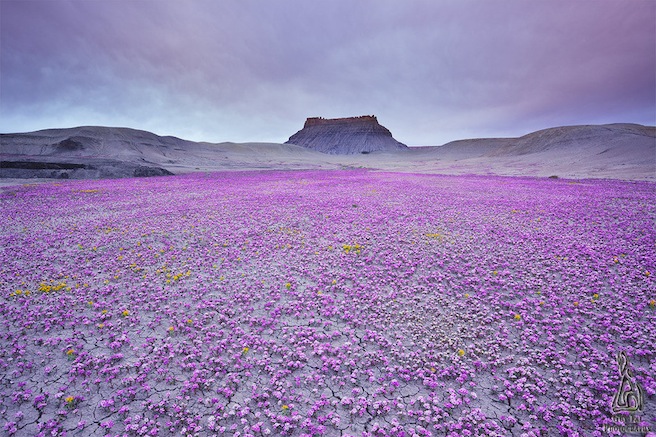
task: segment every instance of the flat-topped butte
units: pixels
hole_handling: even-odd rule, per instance
[[[394,151],[408,148],[405,144],[399,142],[393,138],[391,132],[379,123],[375,115],[363,115],[365,116],[328,119],[320,117],[311,117],[306,120],[303,129],[291,136],[287,143],[297,145],[324,153],[342,155],[388,151]]]

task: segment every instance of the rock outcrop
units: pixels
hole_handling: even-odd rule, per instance
[[[326,119],[319,117],[307,118],[303,129],[291,136],[285,144],[293,144],[324,153],[339,155],[362,154],[381,151],[395,151],[408,148],[405,144],[399,142],[393,138],[390,131],[378,123],[377,118],[373,116],[366,116],[330,119]]]
[[[160,137],[149,132],[123,128],[84,126],[75,128],[41,130],[36,132],[9,134],[0,134],[0,178],[23,179],[23,178],[86,179],[164,176],[174,174],[161,166],[163,159],[153,160],[186,142],[172,137]]]

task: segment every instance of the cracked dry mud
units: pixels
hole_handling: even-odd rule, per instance
[[[301,171],[198,174],[161,178],[69,182],[14,187],[0,192],[0,392],[0,425],[5,435],[199,435],[261,436],[564,435],[620,435],[603,427],[623,422],[609,408],[620,381],[614,354],[626,351],[635,379],[645,391],[644,411],[638,416],[643,426],[655,428],[656,291],[654,286],[656,197],[653,183],[610,181],[398,174],[360,171]]]

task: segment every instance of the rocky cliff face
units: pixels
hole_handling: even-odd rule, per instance
[[[310,149],[325,153],[342,155],[368,153],[380,151],[394,151],[407,148],[407,146],[395,140],[389,130],[379,124],[375,116],[362,116],[356,117],[329,119],[317,117],[307,119],[303,129],[291,136],[286,143],[298,145]]]

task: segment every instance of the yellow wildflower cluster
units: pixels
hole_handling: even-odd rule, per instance
[[[165,274],[166,279],[166,283],[169,284],[173,281],[179,281],[181,278],[191,276],[191,271],[189,270],[175,274],[172,274],[170,269],[168,269],[165,264],[163,267],[155,272],[158,274]],[[141,270],[143,269],[136,268],[135,271]]]
[[[179,279],[183,277],[187,277],[191,275],[191,271],[189,270],[185,271],[187,272],[177,274],[172,277],[174,281],[178,281]]]
[[[25,290],[19,289],[14,292],[10,293],[10,297],[19,296],[28,296],[32,293],[28,290]]]
[[[446,236],[440,233],[426,233],[425,236],[430,239],[436,239],[440,242],[443,242]]]
[[[349,245],[351,244],[346,244],[342,245],[342,247],[345,253],[349,254],[352,250],[353,251],[358,254],[360,254],[361,248],[362,246],[359,244]]]
[[[40,284],[38,288],[39,291],[47,293],[53,291],[59,291],[63,289],[70,291],[71,287],[67,286],[66,282],[64,281],[60,281],[60,282],[56,284],[55,285],[51,279],[50,283],[42,282]]]

